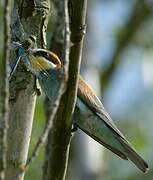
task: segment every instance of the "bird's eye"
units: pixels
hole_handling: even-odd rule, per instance
[[[27,51],[28,49],[33,47],[36,41],[36,37],[32,35],[30,36],[28,37],[30,38],[25,39],[22,44],[23,48],[24,47]]]

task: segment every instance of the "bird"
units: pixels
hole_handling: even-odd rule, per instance
[[[79,77],[78,86],[77,99],[73,116],[73,124],[84,132],[96,141],[117,155],[121,158],[125,160],[131,160],[142,172],[146,173],[149,169],[148,164],[143,159],[136,151],[125,137],[117,127],[105,109],[101,101],[96,95],[92,89],[84,80],[80,75]],[[58,90],[60,87],[61,80],[60,73],[63,69],[62,63],[59,57],[55,53],[45,49],[35,48],[31,48],[31,43],[34,39],[30,37],[26,40],[25,40],[19,48],[18,58],[22,59],[27,67],[38,79],[40,85],[42,89],[53,105],[55,100],[58,95]]]

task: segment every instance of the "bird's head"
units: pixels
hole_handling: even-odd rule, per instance
[[[61,68],[61,62],[58,56],[54,53],[48,50],[44,49],[40,49],[38,48],[34,49],[35,43],[36,43],[36,39],[35,36],[31,36],[28,38],[24,40],[26,41],[22,42],[22,46],[25,50],[26,51],[24,61],[27,66],[29,70],[37,76],[39,73],[39,72],[47,73],[48,70],[53,70]]]
[[[10,74],[10,80],[13,75],[20,60],[21,58],[25,64],[30,71],[37,76],[42,73],[48,75],[49,72],[48,71],[52,70],[56,70],[61,68],[61,62],[58,56],[54,53],[48,50],[42,49],[37,49],[39,48],[34,49],[35,44],[36,40],[35,36],[30,36],[30,37],[26,39],[21,43],[17,42],[13,42],[13,44],[17,49],[18,47],[18,53],[17,57],[16,62]]]
[[[37,75],[41,72],[46,73],[46,75],[49,70],[54,70],[62,68],[61,67],[61,62],[58,56],[54,53],[48,50],[42,49],[29,49],[28,56],[27,55],[30,66],[29,69],[36,75]]]

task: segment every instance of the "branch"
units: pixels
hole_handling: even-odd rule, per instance
[[[0,104],[1,108],[0,106],[0,180],[4,180],[5,178],[6,160],[7,142],[7,133],[8,123],[9,105],[9,84],[8,80],[9,72],[9,59],[10,53],[9,49],[10,41],[10,9],[9,9],[11,4],[9,3],[12,1],[8,0],[5,0],[4,9],[4,45],[3,52],[2,65],[1,72],[2,70],[1,78],[2,84],[0,96],[1,99]]]
[[[85,24],[86,14],[87,0],[69,0],[69,11],[70,19],[71,37],[71,41],[73,44],[71,48],[70,56],[69,75],[69,79],[67,85],[67,89],[61,100],[60,106],[58,110],[57,115],[53,122],[53,126],[48,139],[48,143],[46,149],[46,159],[44,169],[44,180],[52,179],[57,180],[64,180],[66,175],[67,166],[69,153],[69,149],[71,136],[72,122],[72,114],[74,110],[77,94],[78,81],[80,69],[80,65],[82,54],[83,39],[85,32]],[[56,52],[60,49],[60,45],[58,40],[54,39],[56,43],[54,47]],[[50,109],[48,106],[49,102],[46,105],[46,113],[49,118],[50,115]],[[54,36],[57,37],[57,35]]]

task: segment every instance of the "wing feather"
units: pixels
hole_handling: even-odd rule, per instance
[[[144,172],[147,172],[149,168],[148,169],[148,164],[138,155],[134,149],[126,139],[124,136],[118,129],[112,120],[109,115],[106,111],[103,105],[90,87],[86,84],[84,80],[80,77],[79,81],[78,94],[79,98],[90,108],[92,112],[96,114],[106,125],[106,126],[114,132],[114,138],[120,143],[124,150],[123,152],[109,144],[101,139],[100,139],[90,132],[86,131],[86,128],[82,129],[81,127],[82,130],[98,142],[103,145],[110,150],[119,156],[124,159],[130,159],[138,168]]]
[[[101,117],[101,118],[106,124],[110,128],[116,133],[123,138],[125,138],[124,136],[118,129],[114,123],[105,109],[103,105],[99,99],[95,94],[91,88],[82,78],[81,76],[79,80],[78,91],[78,95],[81,100],[95,113],[99,116]]]

